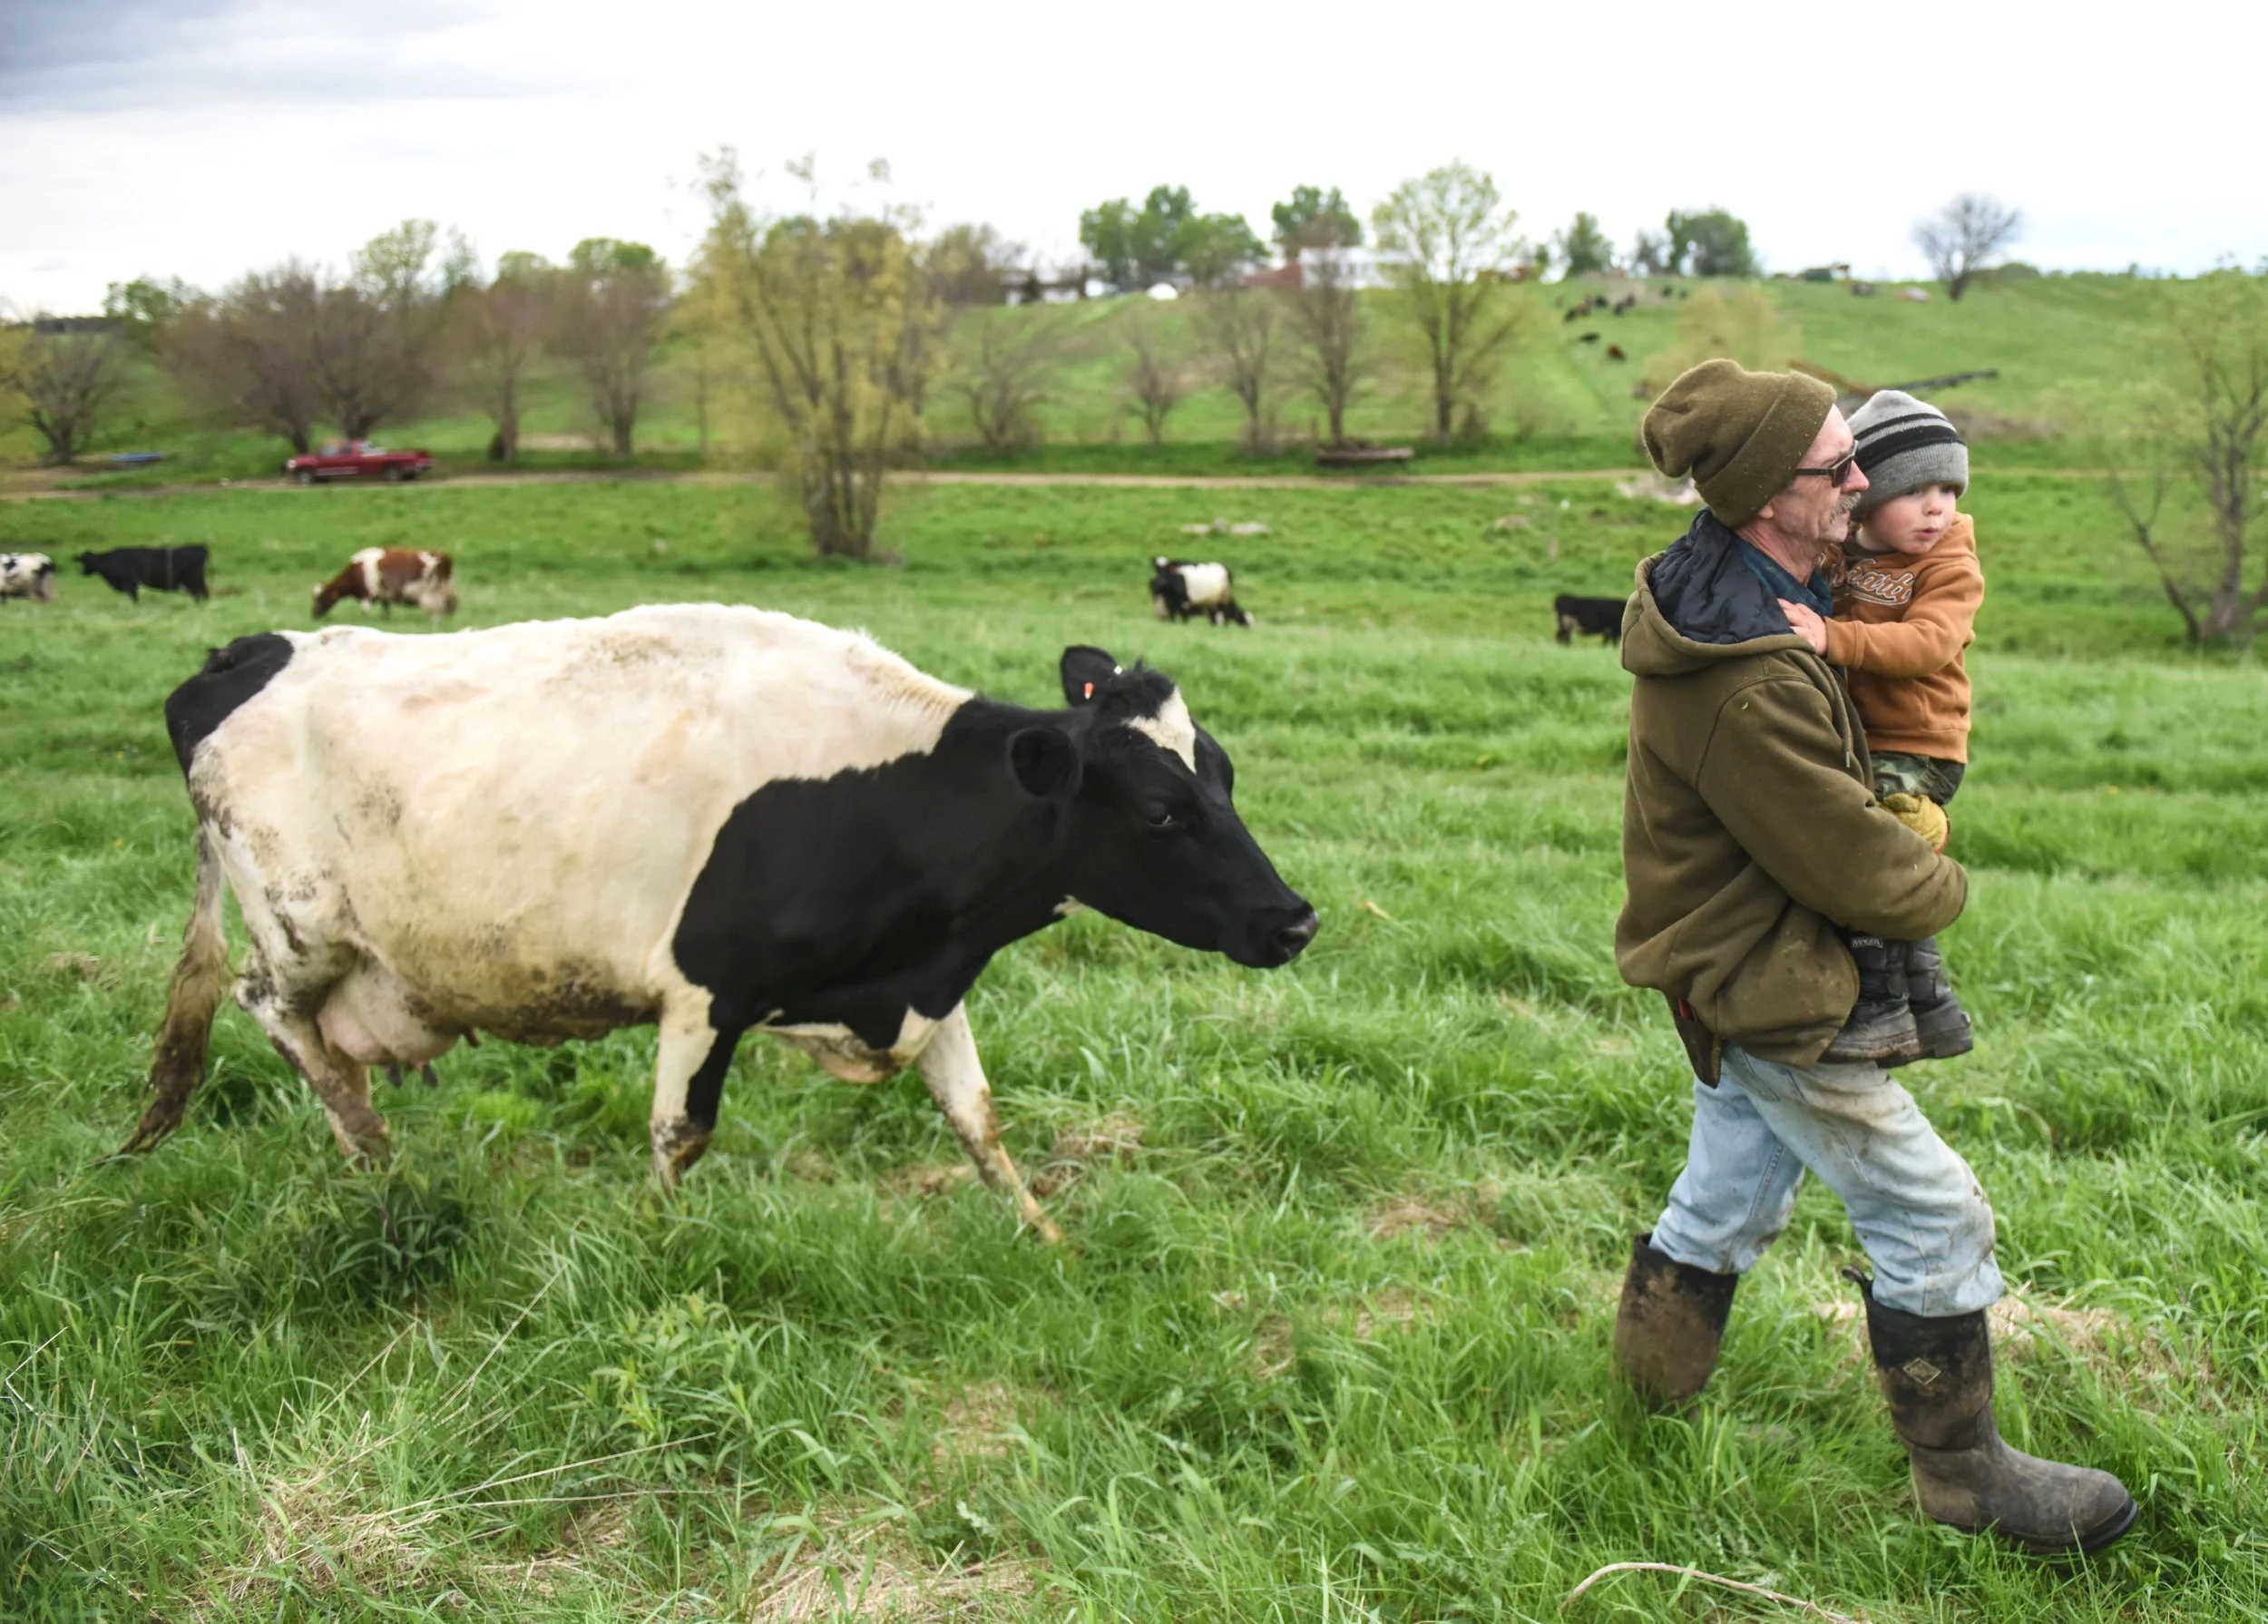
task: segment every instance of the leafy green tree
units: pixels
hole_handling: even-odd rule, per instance
[[[116,331],[138,350],[153,354],[165,329],[197,296],[196,290],[177,278],[161,281],[140,279],[107,285],[103,312],[112,320]]]
[[[1196,212],[1188,187],[1154,186],[1139,210],[1125,199],[1113,200],[1082,214],[1079,239],[1102,268],[1105,278],[1125,289],[1144,286],[1171,275],[1179,264],[1182,233]]]
[[[1592,213],[1579,210],[1570,225],[1554,235],[1554,255],[1566,277],[1603,273],[1612,269],[1614,259],[1613,245]]]
[[[1267,250],[1242,216],[1226,213],[1198,215],[1184,223],[1178,245],[1178,262],[1198,288],[1217,288],[1237,284],[1246,267],[1265,261]]]
[[[1668,249],[1667,269],[1675,274],[1689,273],[1700,277],[1753,277],[1758,273],[1746,223],[1720,207],[1695,212],[1671,211],[1665,221]]]
[[[558,296],[552,303],[553,347],[574,364],[589,404],[617,455],[630,456],[654,351],[668,325],[671,288],[669,271],[660,254],[645,244],[595,237],[575,244],[558,279]]]
[[[1364,232],[1359,220],[1344,201],[1341,191],[1334,187],[1326,191],[1313,185],[1295,186],[1290,198],[1273,206],[1271,210],[1275,239],[1286,262],[1295,259],[1302,251],[1310,249],[1343,249],[1361,246]]]
[[[1373,226],[1378,246],[1388,258],[1387,274],[1403,293],[1403,307],[1422,338],[1430,364],[1435,435],[1445,443],[1452,435],[1461,405],[1472,415],[1517,331],[1518,318],[1501,310],[1504,274],[1519,257],[1522,245],[1513,230],[1518,215],[1502,203],[1493,180],[1459,161],[1403,183],[1374,212]]]
[[[753,369],[784,472],[800,498],[815,549],[823,555],[869,557],[887,469],[922,443],[924,408],[936,357],[939,305],[903,214],[799,216],[761,221],[743,200],[736,159],[728,150],[706,161],[704,181],[713,215],[697,263],[693,298],[704,318],[752,353]]]
[[[1231,214],[1199,214],[1187,187],[1154,187],[1138,210],[1127,199],[1112,200],[1081,214],[1080,240],[1110,281],[1130,291],[1183,273],[1202,286],[1229,281],[1241,267],[1262,259],[1266,250],[1242,217]]]

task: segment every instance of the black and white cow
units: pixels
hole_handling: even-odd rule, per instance
[[[369,1102],[368,1067],[422,1065],[474,1032],[543,1045],[652,1022],[660,1029],[650,1143],[655,1177],[670,1187],[709,1142],[726,1070],[744,1032],[766,1032],[807,1052],[838,1079],[873,1082],[915,1063],[981,1174],[1051,1238],[1056,1234],[1006,1157],[963,999],[994,953],[1081,905],[1168,939],[1260,968],[1288,963],[1315,935],[1316,914],[1278,877],[1232,805],[1232,766],[1165,675],[1077,646],[1061,659],[1066,709],[1029,710],[935,680],[862,636],[747,607],[643,607],[600,620],[523,623],[433,640],[348,627],[240,638],[168,699],[166,719],[200,822],[197,897],[152,1061],[151,1102],[126,1150],[147,1150],[178,1125],[201,1077],[210,1023],[228,982],[222,887],[235,890],[252,944],[234,993],[320,1097],[350,1159],[384,1159],[388,1134]]]
[[[0,602],[18,598],[37,602],[53,602],[55,595],[55,567],[51,558],[41,553],[0,553]]]
[[[1203,614],[1215,625],[1232,622],[1248,628],[1251,619],[1233,600],[1233,574],[1224,563],[1179,561],[1159,556],[1154,559],[1154,571],[1149,588],[1157,617],[1178,621]]]
[[[100,577],[114,589],[138,601],[141,589],[180,591],[202,602],[208,596],[205,576],[210,551],[202,544],[180,547],[127,547],[100,553],[82,552],[77,558],[84,574]]]
[[[1575,634],[1598,635],[1609,644],[1619,643],[1627,604],[1624,599],[1560,594],[1554,599],[1556,641],[1567,645]]]

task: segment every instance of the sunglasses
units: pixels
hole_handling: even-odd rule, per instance
[[[1855,449],[1824,468],[1813,468],[1800,467],[1794,470],[1794,476],[1813,475],[1826,477],[1830,481],[1831,488],[1839,490],[1847,483],[1851,472],[1856,462]]]

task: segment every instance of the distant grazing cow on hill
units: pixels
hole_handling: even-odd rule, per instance
[[[1609,643],[1619,642],[1627,601],[1620,599],[1560,594],[1554,599],[1554,610],[1557,620],[1556,641],[1563,644],[1570,643],[1573,634],[1598,635]]]
[[[52,602],[55,594],[55,567],[51,558],[43,553],[0,553],[0,602],[18,597],[37,602]]]
[[[360,599],[366,615],[374,602],[389,612],[394,604],[420,608],[435,619],[455,612],[459,603],[453,584],[453,561],[450,554],[428,551],[369,548],[355,553],[346,569],[316,589],[312,611],[319,620],[344,598]]]
[[[165,720],[200,819],[196,899],[153,1056],[149,1104],[125,1150],[147,1150],[180,1124],[203,1073],[210,1022],[230,979],[223,893],[234,890],[250,943],[234,993],[321,1099],[340,1148],[355,1161],[385,1159],[389,1136],[369,1101],[369,1068],[421,1065],[474,1032],[543,1045],[659,1025],[650,1146],[655,1178],[667,1189],[708,1147],[737,1043],[751,1030],[779,1037],[846,1081],[875,1082],[915,1064],[981,1175],[1043,1234],[1057,1235],[1007,1157],[963,999],[995,953],[1084,905],[1136,928],[1260,969],[1290,962],[1316,933],[1316,912],[1283,882],[1234,808],[1232,766],[1168,677],[1081,646],[1062,653],[1063,709],[1027,709],[936,680],[862,636],[750,608],[682,604],[421,639],[350,626],[239,638],[168,698]]]
[[[1149,587],[1158,618],[1179,621],[1203,614],[1215,625],[1231,622],[1249,628],[1252,620],[1233,600],[1233,574],[1224,563],[1179,561],[1159,556],[1153,560],[1154,572]]]
[[[76,556],[84,574],[102,577],[109,585],[138,602],[140,591],[145,587],[154,591],[181,591],[200,602],[208,597],[205,576],[210,551],[203,544],[180,547],[127,547],[100,553],[83,552]]]

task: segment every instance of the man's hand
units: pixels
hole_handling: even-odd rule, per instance
[[[1803,604],[1783,599],[1777,601],[1794,632],[1804,637],[1818,654],[1825,654],[1827,637],[1824,621],[1814,611]]]

